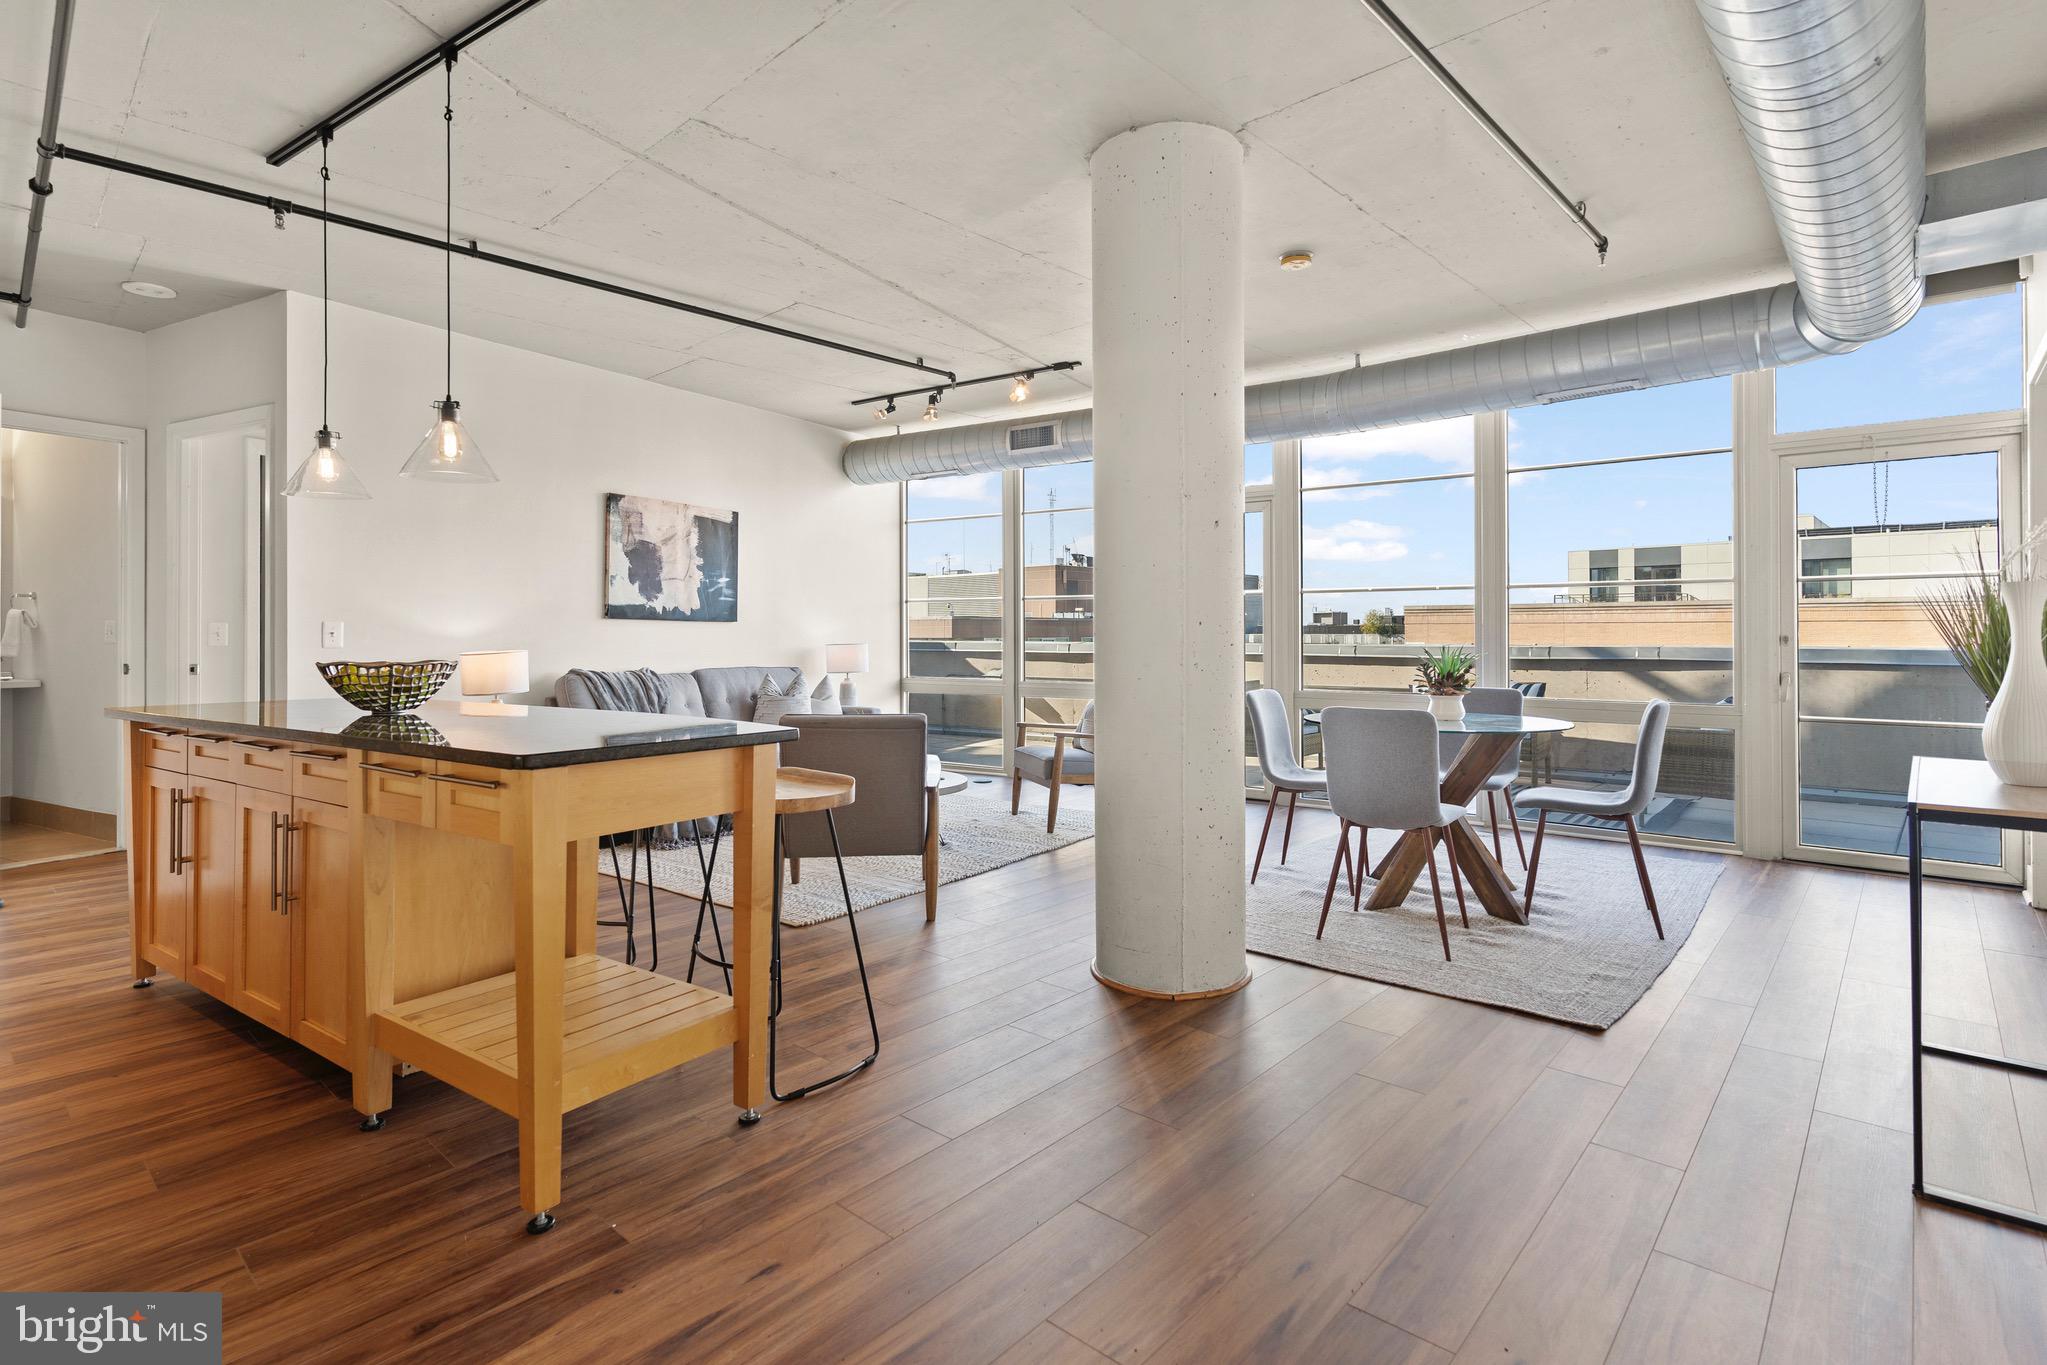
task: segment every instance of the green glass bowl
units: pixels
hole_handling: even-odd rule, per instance
[[[414,661],[329,661],[316,664],[323,678],[334,691],[351,704],[374,715],[391,715],[411,710],[431,699],[455,672],[459,664],[452,660],[418,660]]]

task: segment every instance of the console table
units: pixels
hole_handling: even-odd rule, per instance
[[[1912,761],[1907,802],[1913,1134],[1913,1191],[1921,1199],[2041,1231],[2047,1230],[2040,1214],[1926,1183],[1924,1165],[1923,1059],[1928,1055],[2028,1075],[2047,1077],[2047,1067],[1981,1051],[1925,1044],[1922,1034],[1923,916],[1923,825],[1948,824],[2047,833],[2047,788],[2016,787],[2000,783],[1986,762],[1916,756]]]

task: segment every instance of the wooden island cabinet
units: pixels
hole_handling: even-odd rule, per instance
[[[382,1127],[397,1065],[414,1066],[519,1119],[522,1199],[533,1232],[549,1229],[560,1194],[562,1119],[566,1111],[725,1045],[733,1048],[735,1104],[752,1123],[764,1101],[773,791],[779,743],[796,735],[785,727],[616,712],[432,704],[401,717],[367,717],[338,700],[112,709],[129,730],[131,957],[136,986],[172,974],[350,1071],[365,1130]],[[672,821],[722,815],[733,817],[734,970],[731,996],[597,956],[594,942],[599,837]]]

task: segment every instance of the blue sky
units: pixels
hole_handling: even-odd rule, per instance
[[[1518,582],[1563,580],[1568,550],[1724,540],[1733,532],[1731,457],[1725,454],[1570,470],[1544,468],[1561,462],[1672,451],[1723,449],[1731,443],[1731,380],[1717,379],[1518,411],[1509,422],[1510,503],[1510,575]],[[1470,584],[1473,572],[1472,490],[1469,478],[1320,490],[1314,486],[1465,473],[1472,469],[1472,419],[1464,418],[1303,442],[1303,587],[1309,590]],[[1902,332],[1862,350],[1778,371],[1778,428],[1789,431],[2013,408],[2020,406],[2020,300],[2008,293],[1930,306]],[[1873,522],[1881,498],[1888,521],[1954,520],[1995,515],[1995,468],[1979,456],[1961,459],[1892,462],[1874,492],[1867,467],[1815,472],[1800,479],[1799,508],[1837,526]],[[1001,478],[987,473],[911,484],[910,517],[973,516],[978,520],[909,528],[911,570],[999,567]],[[1092,503],[1092,467],[1078,464],[1025,472],[1026,512],[1057,502],[1057,517],[1027,516],[1027,563],[1043,563],[1063,547],[1093,553],[1093,517],[1080,509]],[[1309,607],[1353,610],[1422,601],[1470,601],[1467,590],[1311,597]],[[1247,477],[1269,478],[1269,448],[1247,450]]]

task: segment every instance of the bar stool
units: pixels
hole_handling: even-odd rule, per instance
[[[858,936],[856,917],[832,811],[854,803],[856,782],[851,776],[795,767],[777,769],[773,859],[774,863],[770,1006],[768,1018],[768,1065],[770,1094],[778,1101],[791,1101],[852,1077],[872,1065],[878,1059],[880,1040],[872,995]],[[783,1005],[781,931],[781,914],[785,860],[783,855],[784,821],[792,816],[822,812],[828,825],[847,914],[847,919],[870,1026],[872,1052],[844,1071],[785,1093],[780,1090],[777,1075],[777,1024]]]

